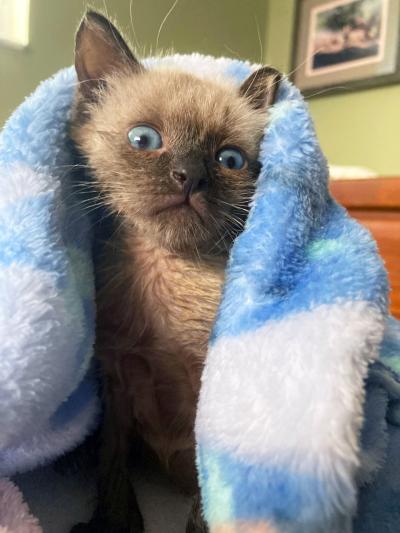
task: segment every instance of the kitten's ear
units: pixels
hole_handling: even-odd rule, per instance
[[[143,66],[138,62],[132,53],[119,32],[111,22],[100,14],[93,11],[88,11],[81,22],[76,35],[75,44],[75,66],[80,86],[81,93],[87,98],[94,99],[98,88],[104,85],[104,77],[112,72],[128,68],[138,72],[143,70]]]
[[[264,66],[251,74],[243,83],[240,88],[240,95],[248,99],[253,108],[258,109],[266,108],[274,103],[277,91],[282,77],[281,73],[272,67]]]

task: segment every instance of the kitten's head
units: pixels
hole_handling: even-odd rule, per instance
[[[76,39],[75,66],[80,81],[72,132],[75,140],[86,158],[106,201],[126,225],[131,225],[159,244],[173,251],[217,254],[224,252],[243,226],[259,169],[257,160],[259,145],[267,119],[266,110],[273,102],[281,76],[275,69],[265,67],[255,72],[238,88],[228,81],[205,79],[174,69],[162,67],[147,69],[138,62],[116,28],[106,19],[97,13],[89,12],[81,23]]]

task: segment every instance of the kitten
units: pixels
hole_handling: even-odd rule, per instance
[[[259,170],[257,159],[260,141],[266,122],[266,110],[273,102],[281,75],[272,68],[264,67],[255,72],[238,88],[228,81],[205,79],[172,68],[160,67],[148,70],[134,56],[115,27],[101,15],[90,11],[83,20],[77,33],[75,63],[79,81],[72,127],[72,136],[91,169],[99,191],[113,212],[120,226],[107,248],[102,274],[102,287],[98,294],[98,319],[96,353],[100,359],[104,382],[105,415],[101,456],[98,509],[88,528],[97,532],[139,532],[143,530],[142,520],[129,478],[128,457],[133,441],[138,438],[145,442],[178,485],[189,494],[198,494],[193,430],[201,374],[209,336],[219,301],[227,258],[231,244],[243,227]],[[206,531],[197,500],[187,531]]]

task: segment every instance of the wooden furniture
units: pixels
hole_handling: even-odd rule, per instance
[[[348,209],[351,215],[367,227],[372,233],[378,244],[379,249],[387,268],[392,289],[391,296],[391,311],[395,317],[400,318],[400,177],[398,178],[378,178],[362,180],[344,180],[332,181],[330,185],[332,193],[336,200]]]

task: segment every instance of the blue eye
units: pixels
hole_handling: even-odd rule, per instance
[[[233,148],[224,148],[219,151],[216,155],[216,159],[219,163],[221,165],[226,168],[231,169],[236,169],[234,170],[242,169],[245,165],[246,160],[240,150]]]
[[[159,149],[163,146],[161,135],[153,128],[149,126],[136,126],[129,131],[128,136],[130,142],[133,147],[140,150],[150,151]]]

